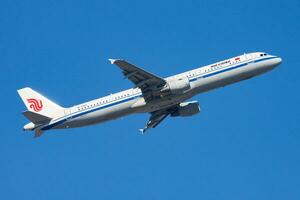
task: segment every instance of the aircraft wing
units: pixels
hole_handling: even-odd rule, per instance
[[[171,114],[175,111],[177,110],[178,106],[176,105],[165,109],[163,109],[150,113],[151,115],[146,125],[143,129],[140,129],[143,135],[148,129],[153,128],[154,128],[162,122],[167,116]]]
[[[162,78],[158,76],[144,70],[132,64],[131,64],[124,60],[118,59],[109,59],[110,63],[116,65],[121,69],[124,76],[135,84],[135,86],[141,88],[142,92],[146,93],[150,91],[154,91],[160,88],[166,84],[166,81]]]

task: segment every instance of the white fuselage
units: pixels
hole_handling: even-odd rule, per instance
[[[175,95],[170,95],[152,100],[153,101],[146,102],[139,88],[133,88],[97,99],[65,109],[65,114],[55,119],[54,119],[48,124],[37,128],[44,130],[79,127],[103,122],[121,117],[127,115],[135,113],[151,112],[172,106],[184,101],[198,94],[233,83],[247,79],[261,74],[271,70],[281,62],[281,58],[259,52],[255,53],[246,54],[232,58],[219,62],[179,74],[165,78],[166,81],[173,79],[179,76],[184,76],[188,78],[190,83],[191,88],[183,94]]]

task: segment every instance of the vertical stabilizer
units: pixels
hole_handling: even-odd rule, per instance
[[[19,88],[18,92],[24,103],[29,111],[34,114],[35,113],[42,116],[53,119],[63,115],[64,113],[64,108],[56,104],[42,95],[28,87],[20,89]]]

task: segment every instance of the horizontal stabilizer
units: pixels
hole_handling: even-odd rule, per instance
[[[52,119],[48,117],[38,114],[34,112],[29,111],[25,111],[24,110],[23,115],[27,118],[32,122],[35,124],[42,124],[50,122]]]

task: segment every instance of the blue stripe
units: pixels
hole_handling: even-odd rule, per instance
[[[239,68],[245,66],[250,63],[254,62],[255,63],[262,61],[269,60],[269,59],[278,58],[276,57],[267,57],[269,58],[264,58],[253,61],[248,62],[241,64],[240,64],[236,66],[231,67],[218,71],[212,73],[197,77],[190,79],[190,83],[191,82],[198,80],[200,78],[205,78],[213,76],[224,72]]]
[[[234,67],[223,69],[225,70],[222,70],[212,73],[202,76],[204,78],[210,77],[215,75],[218,74],[228,71],[242,67],[247,65],[249,63],[245,63],[238,65]]]
[[[65,118],[65,116],[63,119],[56,122],[47,126],[44,127],[40,130],[48,130],[54,127],[64,123],[65,122],[70,119],[78,117],[92,112],[100,110],[120,104],[134,99],[142,96],[143,95],[139,95],[137,96],[132,97],[125,99],[124,99],[120,101],[105,105],[101,107],[99,107],[86,111],[79,113],[74,115],[74,113]]]

